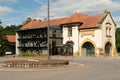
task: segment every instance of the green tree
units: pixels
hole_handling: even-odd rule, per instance
[[[2,23],[2,22],[0,19],[0,27]]]
[[[117,28],[116,31],[116,47],[118,52],[120,52],[120,28]]]
[[[7,44],[8,44],[5,33],[4,34],[4,29],[1,25],[2,21],[0,24],[0,56],[3,56],[5,51],[6,48],[7,50]]]
[[[27,17],[26,19],[22,24],[23,26],[30,22],[32,19],[31,17]]]
[[[23,26],[21,25],[12,25],[4,27],[1,25],[2,23],[1,19],[0,21],[0,56],[3,56],[6,50],[8,50],[9,46],[9,42],[7,40],[6,35],[15,35],[16,34],[16,30],[17,31]]]
[[[6,26],[4,29],[5,34],[8,35],[15,35],[16,34],[16,30],[17,31],[23,26],[21,25],[17,25],[19,26],[13,25],[9,25],[11,26]]]

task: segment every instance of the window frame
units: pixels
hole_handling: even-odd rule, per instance
[[[72,37],[72,32],[73,34],[72,30],[72,27],[68,27],[68,37]]]

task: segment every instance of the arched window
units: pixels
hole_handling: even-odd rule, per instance
[[[111,43],[109,42],[107,42],[105,46],[105,55],[108,56],[110,55],[111,47]]]
[[[106,25],[106,37],[111,37],[111,33],[110,35],[111,31],[111,23],[107,22]]]
[[[94,56],[95,52],[94,45],[90,42],[85,42],[82,46],[82,54],[85,56]]]

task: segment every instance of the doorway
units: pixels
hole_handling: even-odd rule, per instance
[[[109,56],[111,51],[111,48],[112,46],[110,42],[107,42],[105,46],[105,56]]]
[[[95,49],[92,43],[90,42],[85,42],[82,46],[82,55],[85,56],[94,56],[95,52]]]

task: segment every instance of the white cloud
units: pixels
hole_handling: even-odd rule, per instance
[[[1,0],[0,3],[12,2],[17,2],[19,0]]]
[[[32,0],[35,2],[41,5],[43,5],[48,1],[46,0]]]
[[[6,15],[14,10],[10,8],[5,6],[0,6],[0,16],[2,16]]]
[[[0,0],[0,6],[1,4],[0,9],[0,16],[6,15],[11,12],[14,10],[9,7],[7,6],[10,5],[12,3],[18,2],[18,0]]]
[[[35,2],[40,3],[43,1],[41,0],[34,0]]]
[[[91,14],[101,13],[106,9],[110,9],[111,13],[112,12],[120,11],[120,2],[115,2],[111,0],[98,0],[100,1],[94,0],[95,1],[91,0],[86,0],[88,1],[84,0],[57,0],[55,1],[50,3],[50,7],[51,13],[59,16],[72,14],[73,12],[77,10],[82,13]],[[40,8],[37,13],[38,14],[42,16],[42,14],[46,13],[47,11],[47,4],[41,7]]]
[[[73,14],[75,10],[76,11],[79,11],[79,13],[88,14],[88,15],[95,14],[104,13],[105,8],[106,9],[109,9],[111,13],[118,13],[116,14],[120,13],[120,7],[119,9],[120,5],[120,1],[118,0],[98,0],[100,1],[96,0],[49,0],[51,1],[50,4],[50,14],[51,18],[55,18],[60,17],[69,16]],[[46,4],[40,7],[40,9],[38,10],[34,16],[35,17],[39,18],[37,19],[42,19],[46,17],[47,17],[47,1]],[[40,0],[35,0],[38,1],[42,1]]]
[[[117,27],[120,27],[120,16],[116,16],[112,18],[114,19],[114,20],[117,25]]]
[[[0,5],[3,6],[9,6],[13,4],[14,3],[18,2],[18,0],[0,0]]]

